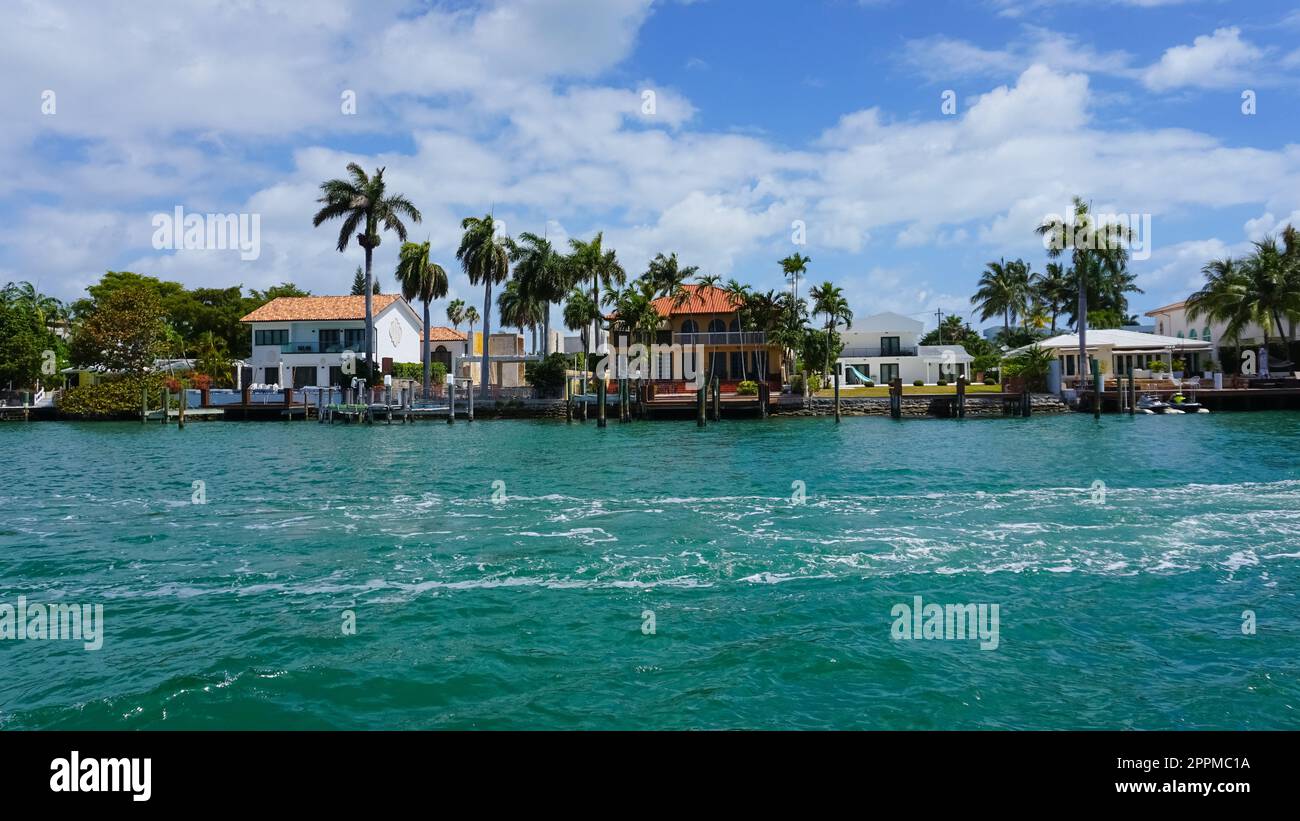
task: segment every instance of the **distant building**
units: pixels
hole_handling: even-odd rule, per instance
[[[1155,320],[1155,333],[1186,340],[1212,343],[1212,359],[1223,362],[1219,350],[1220,346],[1232,348],[1257,348],[1263,345],[1264,337],[1263,330],[1259,325],[1252,323],[1243,328],[1236,339],[1225,337],[1225,323],[1211,321],[1203,315],[1194,320],[1188,317],[1185,300],[1148,311],[1145,315]]]
[[[1132,369],[1147,371],[1153,362],[1162,361],[1171,372],[1173,361],[1180,358],[1185,364],[1185,373],[1201,373],[1212,354],[1212,346],[1207,341],[1114,329],[1097,329],[1086,332],[1086,350],[1088,357],[1098,359],[1106,377],[1129,374]],[[1078,354],[1079,339],[1077,334],[1063,334],[1033,343],[1039,347],[1054,351],[1061,362],[1061,375],[1067,382],[1081,373]],[[1010,352],[1011,355],[1027,350],[1030,346],[1025,346]]]
[[[959,344],[923,346],[918,343],[924,328],[924,322],[897,314],[886,312],[856,320],[852,329],[840,333],[844,347],[836,363],[836,370],[845,385],[861,384],[867,378],[877,384],[886,384],[896,377],[910,384],[918,379],[932,385],[941,379],[954,380],[959,376],[969,376],[973,357]]]

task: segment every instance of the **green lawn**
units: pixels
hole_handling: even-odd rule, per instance
[[[840,398],[869,397],[889,397],[889,387],[882,385],[873,387],[845,386],[841,387]],[[955,394],[956,386],[951,384],[946,386],[927,385],[919,387],[908,384],[903,386],[904,395],[915,394]],[[1001,392],[1003,386],[997,385],[972,384],[967,386],[967,394],[986,393],[994,393]],[[816,393],[816,397],[833,398],[834,394],[833,389],[825,389]]]

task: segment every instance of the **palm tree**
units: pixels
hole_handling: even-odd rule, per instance
[[[717,287],[722,278],[718,275],[709,274],[707,275],[696,275],[696,282],[700,288],[706,288]]]
[[[548,239],[524,231],[510,247],[510,258],[514,266],[515,277],[519,280],[522,291],[529,299],[542,305],[541,323],[543,331],[543,355],[550,355],[550,323],[551,305],[562,300],[570,285],[563,257],[555,251]]]
[[[696,275],[699,270],[698,266],[680,266],[675,252],[666,258],[661,252],[652,260],[644,276],[658,297],[671,297],[673,308],[679,307],[689,299],[690,293],[684,286],[687,280]]]
[[[798,301],[798,279],[806,272],[807,264],[812,260],[797,253],[779,261],[786,279],[790,280],[792,285],[792,297]]]
[[[365,352],[367,367],[373,366],[372,258],[374,249],[381,244],[380,230],[393,230],[401,241],[406,242],[407,230],[403,216],[418,224],[422,220],[421,214],[407,198],[400,194],[387,195],[383,166],[370,176],[355,162],[346,166],[351,179],[332,179],[320,184],[321,197],[316,200],[324,206],[313,216],[313,226],[318,227],[326,221],[338,218],[343,220],[337,244],[337,251],[345,252],[355,232],[357,241],[365,251]]]
[[[503,324],[517,326],[522,334],[527,328],[533,331],[533,348],[536,352],[536,329],[542,322],[548,307],[527,291],[517,275],[508,281],[498,297],[498,311]]]
[[[454,329],[458,332],[460,324],[466,320],[466,306],[464,301],[460,299],[451,300],[446,309],[446,316],[448,321],[452,323]]]
[[[1269,343],[1271,329],[1276,328],[1280,339],[1285,343],[1284,317],[1293,326],[1300,313],[1300,272],[1297,272],[1292,251],[1297,239],[1293,230],[1289,228],[1283,235],[1288,247],[1279,250],[1275,236],[1267,236],[1255,242],[1253,250],[1246,259],[1238,261],[1228,258],[1209,262],[1202,268],[1207,283],[1187,300],[1187,315],[1193,319],[1203,315],[1214,321],[1225,323],[1224,335],[1235,338],[1250,324],[1257,324],[1262,330],[1266,350]]]
[[[429,400],[431,375],[431,333],[430,304],[433,300],[445,297],[449,287],[447,274],[443,268],[429,259],[430,241],[422,244],[404,243],[401,248],[396,277],[401,286],[403,296],[408,301],[420,300],[423,304],[423,343],[422,350],[424,399]]]
[[[490,341],[493,285],[503,283],[509,275],[509,239],[497,233],[495,219],[489,214],[481,218],[469,217],[462,220],[463,236],[456,255],[472,285],[484,284],[484,300],[481,398],[485,401],[489,399],[490,367]]]
[[[590,301],[597,309],[591,320],[592,345],[595,345],[598,338],[599,306],[601,302],[600,290],[602,286],[607,289],[626,283],[626,274],[617,260],[616,253],[613,249],[607,251],[603,249],[603,232],[598,232],[591,241],[586,242],[576,239],[570,239],[571,252],[567,260],[566,266],[573,282],[591,281]]]
[[[813,313],[827,316],[826,335],[826,358],[823,374],[829,377],[833,334],[837,325],[842,322],[846,328],[851,328],[853,314],[841,289],[828,281],[812,289],[810,293],[814,301]]]
[[[1068,305],[1071,290],[1069,276],[1061,263],[1047,263],[1045,274],[1035,275],[1035,280],[1031,285],[1034,293],[1050,317],[1051,334],[1056,335],[1058,318]]]
[[[29,281],[7,283],[3,289],[3,303],[16,305],[33,313],[42,327],[50,329],[67,315],[67,308],[59,299],[42,293]]]
[[[747,379],[747,372],[746,351],[744,343],[744,335],[748,318],[747,313],[747,305],[751,296],[751,290],[749,285],[741,283],[733,278],[728,281],[723,289],[734,306],[737,325],[740,331],[740,339],[742,371],[742,380]]]
[[[587,335],[592,332],[601,315],[598,303],[578,287],[574,287],[569,294],[562,313],[562,317],[567,329],[580,333],[583,349],[582,378],[582,391],[586,393],[586,375],[588,368],[592,339]]]
[[[1001,313],[1004,320],[1004,334],[1009,334],[1012,317],[1025,313],[1029,291],[1030,274],[1028,265],[1021,260],[1008,263],[1003,259],[997,262],[989,262],[978,283],[978,290],[970,300],[972,304],[980,308],[980,320],[986,320]]]
[[[1126,271],[1128,255],[1126,245],[1133,237],[1129,230],[1113,224],[1097,225],[1091,214],[1090,206],[1076,195],[1073,199],[1073,213],[1069,222],[1060,217],[1046,220],[1036,228],[1036,233],[1046,240],[1049,259],[1058,259],[1068,247],[1072,249],[1072,266],[1077,278],[1078,303],[1075,323],[1079,339],[1078,382],[1081,386],[1087,378],[1086,336],[1088,305],[1088,289],[1087,274],[1091,267],[1106,275],[1122,276]]]

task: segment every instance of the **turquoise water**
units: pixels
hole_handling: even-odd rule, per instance
[[[1083,415],[984,420],[778,419],[721,423],[699,431],[690,421],[582,426],[538,421],[333,427],[307,423],[193,423],[183,431],[157,424],[0,424],[0,601],[103,603],[106,638],[97,652],[70,641],[0,640],[0,728],[1300,728],[1300,413],[1090,419]],[[997,603],[1001,612],[997,650],[969,640],[895,641],[890,608],[919,596],[931,603]],[[1257,633],[1243,635],[1243,610],[1256,613]],[[195,480],[203,482],[207,504],[192,504]],[[355,613],[356,635],[343,632],[344,611]],[[807,486],[804,504],[792,503],[794,482]],[[1094,482],[1105,483],[1105,503],[1094,504]]]

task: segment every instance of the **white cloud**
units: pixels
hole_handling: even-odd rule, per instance
[[[1184,87],[1213,88],[1230,88],[1251,80],[1253,65],[1264,55],[1261,49],[1242,39],[1240,29],[1233,27],[1218,29],[1210,35],[1197,36],[1191,46],[1181,45],[1166,50],[1160,60],[1144,72],[1142,79],[1147,87],[1158,91]]]

